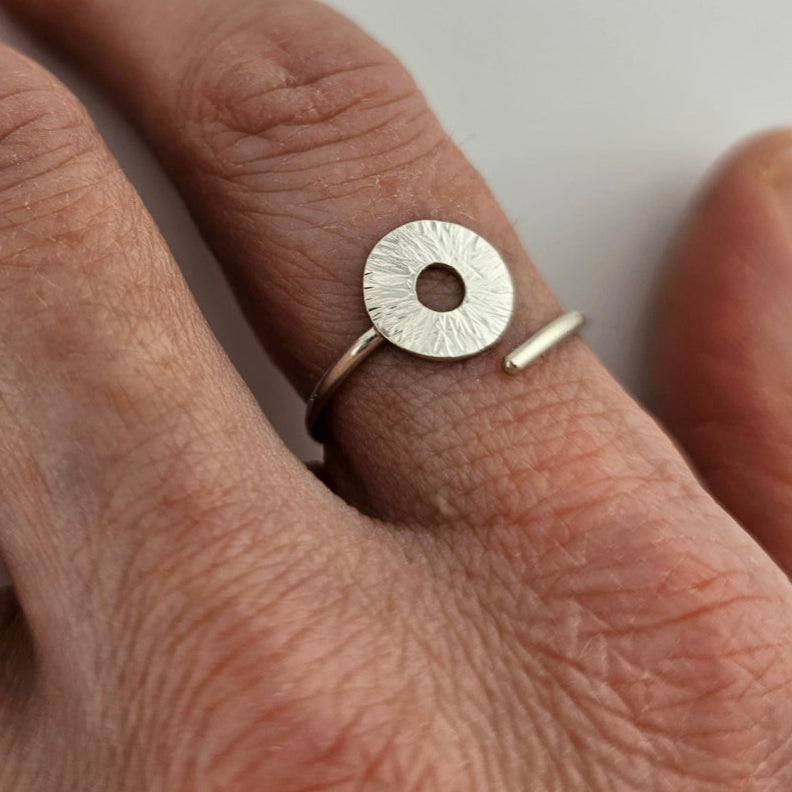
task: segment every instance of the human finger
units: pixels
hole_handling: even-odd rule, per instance
[[[499,347],[461,363],[427,361],[384,347],[354,373],[330,405],[326,474],[342,494],[376,516],[399,520],[524,522],[540,503],[570,511],[588,502],[604,468],[615,478],[651,477],[658,464],[681,465],[652,421],[624,394],[579,340],[569,341],[523,375],[510,379],[501,369],[502,355],[558,313],[558,304],[527,257],[513,229],[484,182],[442,130],[409,76],[390,54],[343,17],[313,2],[181,0],[163,5],[152,0],[128,4],[116,0],[5,3],[54,36],[101,75],[152,140],[227,269],[265,344],[304,395],[367,325],[360,282],[366,256],[382,235],[410,220],[428,217],[461,223],[484,235],[506,258],[517,286],[517,312],[511,327]]]
[[[322,490],[281,445],[210,332],[155,227],[77,100],[44,70],[5,47],[0,50],[0,289],[3,305],[0,324],[0,548],[28,620],[42,643],[55,642],[51,656],[56,657],[67,624],[79,631],[88,601],[100,611],[124,588],[174,558],[188,557],[242,523],[249,525],[251,508],[276,520],[288,510],[281,493],[286,490],[300,494],[303,506]],[[256,527],[263,544],[266,520]]]

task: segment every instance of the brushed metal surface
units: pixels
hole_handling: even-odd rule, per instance
[[[474,355],[495,344],[509,326],[514,306],[514,288],[508,269],[496,249],[480,235],[458,224],[434,220],[420,220],[398,227],[385,236],[374,248],[368,258],[363,277],[364,300],[370,318],[381,335],[396,346],[422,357],[442,359],[457,359]],[[462,303],[455,309],[445,312],[434,311],[421,303],[417,293],[417,280],[423,270],[434,264],[443,264],[454,270],[464,283],[465,293]]]

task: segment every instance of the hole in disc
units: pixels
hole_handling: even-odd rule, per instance
[[[426,307],[437,312],[449,312],[459,307],[463,302],[465,295],[465,287],[464,282],[457,272],[450,266],[440,263],[433,263],[426,267],[418,276],[416,284],[416,291],[419,301]]]

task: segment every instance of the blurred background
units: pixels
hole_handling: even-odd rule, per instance
[[[700,178],[718,156],[736,140],[758,129],[792,123],[792,3],[776,0],[527,0],[339,0],[334,3],[394,50],[413,71],[450,133],[490,181],[542,272],[566,305],[582,309],[591,319],[584,335],[621,382],[639,399],[647,401],[647,333],[664,253]],[[84,100],[132,181],[136,184],[170,243],[210,323],[285,441],[304,459],[319,453],[303,432],[303,405],[264,357],[177,196],[144,146],[98,91],[71,66],[37,44],[7,18],[0,16],[0,39],[34,56],[54,71]]]

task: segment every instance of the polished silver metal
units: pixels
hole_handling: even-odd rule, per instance
[[[394,345],[419,356],[437,359],[458,359],[475,355],[493,345],[501,338],[511,320],[514,304],[514,289],[508,268],[496,249],[478,234],[458,224],[434,220],[422,220],[403,225],[390,232],[375,246],[368,258],[363,277],[364,299],[367,311],[376,329]],[[453,270],[464,284],[464,297],[460,305],[451,311],[439,312],[425,306],[417,295],[417,282],[421,273],[434,264],[442,264]]]
[[[551,322],[506,356],[503,362],[503,369],[510,374],[516,374],[523,370],[556,345],[578,330],[585,323],[585,317],[578,311],[571,311]]]
[[[328,402],[351,372],[355,368],[367,358],[385,339],[373,326],[363,334],[357,340],[324,374],[315,387],[307,403],[306,416],[306,424],[310,433],[315,439],[320,441],[320,419]]]
[[[461,225],[435,220],[422,220],[403,225],[387,234],[371,251],[364,270],[363,287],[365,306],[373,324],[327,371],[314,388],[307,405],[306,422],[310,433],[316,440],[322,441],[322,417],[329,401],[355,368],[386,340],[400,348],[422,357],[436,359],[460,359],[482,352],[499,341],[510,323],[514,308],[514,289],[507,266],[493,246],[479,235]],[[505,357],[503,367],[510,375],[520,371],[580,327],[584,320],[581,313],[573,311],[552,322]],[[417,293],[418,278],[425,269],[438,264],[448,267],[458,275],[464,286],[464,298],[457,308],[444,312],[432,310],[421,302]]]

